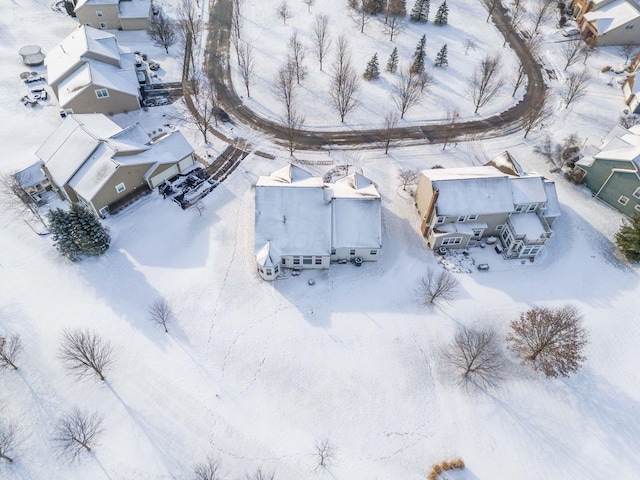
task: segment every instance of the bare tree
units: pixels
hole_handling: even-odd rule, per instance
[[[203,22],[198,11],[196,0],[181,0],[176,7],[176,11],[178,20],[178,24],[184,38],[190,37],[195,45],[198,45],[203,28]]]
[[[315,4],[315,0],[303,0],[303,3],[307,5],[308,9],[308,13],[311,13],[311,9]]]
[[[453,371],[461,385],[467,386],[469,382],[479,387],[495,387],[503,378],[505,362],[498,340],[497,332],[489,327],[472,328],[462,327],[456,333],[452,342],[447,348],[444,355],[444,361]]]
[[[152,15],[149,22],[149,26],[147,32],[148,36],[152,39],[155,45],[165,48],[166,53],[168,53],[170,47],[177,43],[178,39],[178,33],[175,24],[170,20],[161,11],[156,15]]]
[[[448,303],[456,297],[459,289],[459,284],[452,274],[445,270],[441,270],[437,272],[433,269],[429,268],[425,274],[419,278],[417,286],[417,293],[419,298],[424,306],[432,306],[442,301]]]
[[[464,47],[465,49],[463,54],[468,55],[469,50],[476,50],[477,48],[477,44],[474,40],[470,39],[466,39],[464,43]]]
[[[288,20],[293,17],[293,13],[290,8],[287,1],[283,0],[276,8],[276,14],[283,20],[283,24],[286,25]]]
[[[542,98],[536,103],[532,104],[528,110],[525,113],[522,120],[522,127],[524,131],[524,138],[526,138],[532,129],[542,126],[553,117],[554,110],[550,104],[551,100],[551,96],[550,91],[545,89]]]
[[[323,69],[323,62],[331,45],[331,41],[328,35],[328,16],[324,15],[316,15],[313,27],[314,52],[319,62],[320,70],[321,72]]]
[[[288,41],[288,62],[291,66],[296,77],[297,84],[299,85],[300,83],[306,76],[307,71],[304,65],[306,54],[306,49],[299,37],[296,29]]]
[[[398,35],[405,29],[406,25],[406,21],[404,17],[393,15],[395,16],[388,16],[386,21],[383,25],[383,32],[389,36],[391,42],[393,42],[394,37]]]
[[[566,109],[572,103],[580,100],[586,96],[591,78],[589,71],[585,68],[579,72],[570,74],[566,80],[566,84],[561,93],[562,99],[564,100]]]
[[[12,422],[8,422],[0,421],[0,460],[4,460],[9,463],[14,462],[14,452],[17,447],[18,441],[18,428],[16,424]]]
[[[296,87],[295,74],[291,64],[287,63],[279,69],[274,85],[274,92],[277,98],[282,102],[285,109],[285,118],[289,118],[291,114],[293,106],[295,87]]]
[[[12,367],[15,371],[19,368],[16,364],[18,357],[24,348],[23,344],[19,335],[14,335],[4,339],[0,339],[0,369]]]
[[[398,175],[404,190],[406,191],[406,187],[409,185],[415,185],[418,181],[420,176],[420,172],[416,170],[408,169],[401,169]]]
[[[168,332],[167,324],[171,322],[174,316],[170,304],[163,298],[159,298],[154,301],[148,308],[149,319],[154,323],[158,324],[164,328],[165,333],[169,333]]]
[[[533,32],[537,35],[539,26],[549,20],[553,14],[554,0],[536,0],[530,13],[530,20],[533,24]]]
[[[210,129],[213,124],[218,125],[218,119],[217,115],[220,109],[219,97],[214,85],[204,78],[198,73],[194,73],[187,85],[185,96],[186,101],[191,103],[193,108],[187,108],[184,113],[185,120],[195,126],[202,135],[204,143],[208,143],[208,134]]]
[[[305,119],[303,115],[299,113],[293,108],[285,118],[286,136],[287,144],[290,155],[293,155],[299,138],[301,136],[304,125]]]
[[[474,113],[477,113],[478,109],[486,105],[494,99],[500,92],[503,82],[501,76],[501,59],[499,54],[492,55],[488,55],[483,58],[480,64],[476,68],[470,79],[470,90],[475,109]]]
[[[62,455],[69,455],[73,461],[78,459],[83,452],[90,452],[95,446],[99,436],[103,433],[102,423],[104,418],[96,412],[88,412],[75,407],[68,413],[61,416],[57,421],[55,425],[52,440]]]
[[[517,31],[524,18],[524,9],[517,3],[509,12],[509,14],[505,17],[507,30],[504,37],[503,47],[506,45],[510,36]]]
[[[400,113],[400,118],[403,119],[405,113],[412,107],[419,103],[423,96],[421,89],[416,77],[405,70],[401,70],[397,80],[391,92],[391,96],[393,101]]]
[[[221,469],[221,464],[219,460],[212,456],[208,456],[206,460],[194,466],[194,480],[221,480],[222,476],[220,471]]]
[[[261,467],[258,467],[256,471],[252,474],[246,474],[245,476],[245,480],[275,480],[275,473],[273,472],[268,472],[264,470],[263,471]]]
[[[578,38],[578,39],[569,40],[561,43],[560,48],[560,54],[565,62],[564,71],[566,71],[568,67],[578,62],[582,58],[587,47],[585,43],[582,39]]]
[[[619,47],[620,51],[625,58],[625,66],[628,65],[630,60],[634,55],[638,47],[637,43],[627,43],[625,44],[624,44]]]
[[[333,66],[333,73],[331,81],[330,92],[331,99],[341,118],[341,122],[344,122],[344,117],[358,105],[357,94],[359,90],[360,84],[359,78],[352,65],[351,56],[348,44],[344,36],[340,36],[337,43],[336,54]]]
[[[4,198],[4,204],[12,209],[20,216],[27,215],[33,215],[48,231],[48,227],[41,214],[39,208],[37,201],[27,191],[25,187],[31,180],[28,174],[21,172],[16,172],[12,174],[9,173],[0,175],[0,189]]]
[[[521,314],[518,320],[510,322],[511,331],[507,336],[508,348],[520,358],[523,364],[530,364],[535,371],[541,371],[548,377],[566,376],[577,371],[585,360],[583,350],[588,342],[588,336],[586,331],[582,326],[582,317],[575,306],[569,304],[558,308],[535,307]]]
[[[253,79],[255,67],[255,58],[252,45],[242,41],[239,47],[239,71],[247,92],[247,97],[250,97],[250,85]]]
[[[443,150],[445,150],[447,145],[450,143],[451,139],[455,137],[456,131],[456,125],[459,121],[459,111],[455,108],[447,111],[447,113],[444,119],[442,124],[446,127],[443,142]]]
[[[326,468],[330,466],[333,462],[337,453],[337,449],[333,444],[330,439],[326,438],[322,440],[315,443],[315,449],[314,456],[316,459],[316,469],[321,468]]]
[[[483,0],[486,10],[487,8],[488,15],[486,19],[486,22],[488,22],[491,16],[491,15],[497,6],[501,4],[501,0]]]
[[[241,38],[242,29],[244,24],[244,19],[242,15],[242,4],[243,0],[233,0],[232,3],[231,34],[231,40],[234,47],[236,51],[236,56],[238,57],[239,42]]]
[[[389,112],[385,115],[384,122],[382,132],[385,148],[385,154],[387,154],[390,147],[391,140],[393,139],[394,130],[399,120],[398,115],[394,112]]]
[[[93,332],[77,328],[76,329],[64,330],[58,353],[58,357],[66,364],[66,368],[79,377],[91,376],[95,374],[100,380],[105,381],[104,373],[114,362],[113,350],[109,343]]]
[[[353,3],[353,7],[350,15],[352,19],[359,29],[361,33],[364,33],[365,27],[368,24],[372,17],[368,14],[367,5],[370,0],[355,0]]]
[[[518,59],[518,67],[515,74],[509,79],[511,84],[513,85],[512,97],[515,97],[518,89],[523,85],[526,78],[526,73],[523,65],[520,59]]]

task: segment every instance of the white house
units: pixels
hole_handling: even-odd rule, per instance
[[[484,166],[476,167],[425,170],[421,172],[416,195],[416,201],[422,223],[421,230],[431,248],[465,248],[478,243],[485,237],[499,237],[505,249],[504,255],[508,258],[535,257],[541,250],[552,233],[551,224],[560,214],[554,183],[538,175],[523,174],[520,166],[512,162],[512,157],[506,152]]]
[[[135,67],[134,54],[125,52],[119,47],[113,34],[86,26],[80,26],[49,52],[45,59],[48,82],[63,109],[68,113],[102,113],[109,114],[124,113],[140,109],[139,82]]]
[[[358,261],[376,261],[381,251],[381,205],[380,196],[372,182],[361,174],[352,174],[334,183],[325,183],[322,179],[295,165],[288,165],[267,176],[259,177],[255,190],[255,225],[254,248],[258,271],[262,278],[269,280],[275,279],[283,267],[301,269],[327,269],[332,261],[345,261],[358,258]]]
[[[581,31],[585,34],[587,41],[593,41],[596,45],[601,46],[632,44],[640,44],[640,8],[635,0],[603,0],[593,1],[588,2],[587,11],[583,13],[579,19],[581,23]]]
[[[194,151],[181,132],[177,131],[152,139],[138,123],[123,129],[102,114],[79,114],[66,117],[35,153],[43,163],[42,169],[61,198],[73,203],[80,202],[101,216],[114,212],[136,198],[148,192],[163,181],[184,171],[195,163]]]

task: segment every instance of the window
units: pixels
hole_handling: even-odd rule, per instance
[[[265,274],[269,276],[272,275],[272,271],[271,268],[267,268],[265,272]]]
[[[502,231],[504,229],[504,225],[498,225],[496,228],[497,231]]]
[[[528,206],[527,211],[527,212],[531,212],[535,211],[536,207],[537,209],[537,204],[532,204]]]
[[[286,260],[287,259],[283,258],[281,260],[282,265],[286,265]]]
[[[462,215],[458,217],[457,221],[460,222],[464,222],[466,217],[463,215]]]
[[[438,216],[437,218],[437,222],[435,223],[439,224],[444,223],[445,219],[445,216]]]
[[[294,257],[293,258],[293,265],[300,265],[300,257],[298,256]]]
[[[351,249],[350,251],[350,255],[354,255],[356,254],[356,250],[355,249]]]
[[[540,247],[538,246],[532,246],[528,247],[524,247],[521,252],[521,255],[536,255],[540,249]]]
[[[312,265],[313,259],[313,257],[311,256],[303,256],[303,265]]]
[[[461,243],[462,239],[462,237],[451,237],[447,238],[444,238],[442,242],[442,245],[457,245]]]
[[[106,23],[102,22],[100,24],[100,28],[104,29],[108,28],[108,25]]]
[[[629,202],[629,198],[623,195],[618,199],[618,203],[619,203],[624,206]]]
[[[274,267],[274,273],[276,273],[276,275],[279,271],[279,266],[276,264]]]
[[[97,98],[105,98],[109,97],[109,94],[107,89],[97,89],[95,91]]]
[[[103,206],[99,211],[100,216],[104,217],[105,216],[109,214],[109,207],[107,206]]]
[[[314,261],[315,265],[322,265],[322,257],[318,256],[319,257],[315,257]]]
[[[634,207],[634,208],[636,211],[640,211],[640,204],[636,204]]]
[[[370,255],[377,255],[377,250],[373,249],[374,250],[370,250]]]
[[[92,23],[88,22],[84,25],[91,27],[92,27]]]
[[[99,17],[103,17],[103,12],[101,11],[96,11],[96,16]]]
[[[639,187],[634,191],[633,195],[635,198],[639,198],[640,200],[640,187]]]
[[[124,183],[121,183],[115,186],[115,188],[117,193],[119,193],[123,192],[126,188]]]
[[[336,255],[336,249],[334,248],[332,249],[331,250],[331,255]]]
[[[633,29],[634,27],[634,25],[632,24],[630,24],[626,26],[625,29]]]
[[[517,205],[515,210],[517,213],[521,213],[525,210],[525,206],[523,205]]]
[[[484,229],[473,229],[473,237],[476,238],[480,238],[482,234],[483,230]]]
[[[467,220],[469,221],[473,221],[477,220],[478,216],[477,214],[471,214],[473,215],[468,215]]]

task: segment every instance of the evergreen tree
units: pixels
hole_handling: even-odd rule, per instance
[[[48,216],[55,246],[61,253],[72,261],[78,261],[83,255],[92,256],[97,256],[106,252],[110,243],[110,237],[106,228],[102,226],[97,217],[87,209],[79,204],[73,204],[68,212],[58,208],[49,212]]]
[[[386,68],[388,72],[393,73],[397,72],[399,58],[398,57],[398,51],[397,47],[394,47],[394,49],[388,60]]]
[[[418,74],[424,72],[425,61],[426,35],[423,35],[420,40],[418,44],[414,53],[413,60],[410,70],[410,74]]]
[[[416,0],[416,1],[410,15],[410,20],[417,22],[428,22],[428,19],[430,7],[430,0]]]
[[[640,262],[640,212],[634,214],[630,223],[623,225],[615,235],[615,240],[616,244],[628,261],[633,262]]]
[[[428,22],[429,18],[430,10],[430,0],[423,0],[422,5],[422,9],[420,15],[420,21],[425,23]]]
[[[439,6],[439,7],[434,20],[434,23],[438,25],[444,25],[448,24],[448,6],[446,0]]]
[[[367,0],[365,4],[365,9],[366,13],[373,15],[379,14],[383,12],[385,8],[385,0]]]
[[[436,55],[435,64],[436,67],[448,66],[447,51],[447,44],[444,44],[443,46]]]
[[[377,53],[375,53],[368,63],[364,74],[364,78],[369,81],[374,80],[378,78],[380,74]]]

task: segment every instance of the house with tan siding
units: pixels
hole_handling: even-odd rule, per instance
[[[598,46],[622,45],[629,44],[635,45],[640,43],[640,6],[636,0],[573,0],[571,7],[572,12],[586,41]]]
[[[331,262],[346,262],[352,260],[360,264],[367,261],[376,261],[381,251],[381,198],[372,181],[357,172],[332,183],[324,182],[323,178],[316,176],[295,165],[288,165],[267,176],[259,177],[255,190],[255,222],[254,251],[259,275],[266,280],[274,280],[284,268],[303,269],[328,269]]]
[[[42,169],[60,197],[74,203],[82,203],[100,216],[105,216],[148,192],[166,180],[185,171],[195,163],[194,150],[178,130],[152,139],[138,123],[123,129],[102,114],[77,114],[67,116],[37,151],[36,155],[43,163]]]
[[[484,165],[476,167],[425,170],[421,172],[416,194],[416,202],[421,221],[421,230],[431,249],[448,248],[464,248],[480,244],[483,238],[492,237],[499,238],[506,258],[534,258],[542,249],[552,234],[551,226],[560,213],[554,184],[540,176],[525,173],[506,151],[500,156]]]
[[[62,109],[67,113],[99,113],[110,114],[125,113],[140,109],[140,100],[139,83],[135,67],[134,54],[121,51],[113,34],[86,26],[80,26],[48,53],[45,59],[47,70],[47,80]]]
[[[101,29],[136,30],[147,30],[149,25],[149,18],[151,14],[151,0],[77,0],[74,11],[80,24]]]

